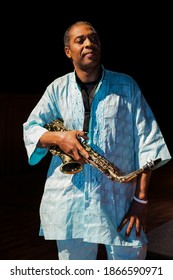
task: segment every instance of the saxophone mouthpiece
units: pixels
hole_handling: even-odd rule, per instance
[[[159,158],[155,160],[154,161],[154,165],[156,165],[162,161],[162,160],[163,159]]]
[[[161,162],[161,158],[159,158],[155,160],[149,160],[151,161],[147,162],[147,168],[152,169]]]

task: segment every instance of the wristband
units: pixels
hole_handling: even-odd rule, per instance
[[[132,198],[139,203],[143,204],[147,204],[148,202],[148,200],[143,200],[139,199],[135,196]]]

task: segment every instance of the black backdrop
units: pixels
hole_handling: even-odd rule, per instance
[[[172,116],[171,112],[172,108],[171,100],[172,86],[171,68],[172,64],[171,41],[171,26],[170,7],[165,3],[164,7],[157,3],[157,6],[150,7],[146,2],[137,4],[132,2],[127,4],[123,1],[120,3],[116,2],[111,4],[107,1],[103,4],[88,2],[76,2],[66,3],[54,2],[50,2],[36,6],[30,2],[18,5],[14,3],[3,4],[1,8],[1,44],[0,65],[1,71],[0,94],[42,94],[49,83],[55,78],[72,70],[72,64],[65,56],[63,49],[63,36],[64,32],[69,25],[78,20],[90,20],[99,32],[102,44],[102,63],[108,69],[126,73],[131,75],[138,83],[154,112],[171,150],[172,150],[172,141],[171,137],[172,131]],[[95,8],[91,7],[95,4]]]

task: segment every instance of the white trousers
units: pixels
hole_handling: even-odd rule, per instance
[[[96,260],[97,258],[98,248],[98,244],[94,243],[83,242],[83,239],[70,239],[68,240],[57,240],[57,244],[59,260]],[[108,260],[144,260],[146,257],[147,250],[147,246],[146,244],[141,247],[127,246],[123,246],[105,245]]]

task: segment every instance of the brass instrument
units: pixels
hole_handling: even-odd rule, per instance
[[[125,175],[124,174],[119,168],[102,156],[95,151],[85,143],[84,139],[80,136],[79,140],[81,144],[88,153],[89,154],[89,158],[84,158],[84,156],[82,155],[85,160],[86,162],[95,167],[98,169],[110,179],[113,181],[117,181],[121,183],[130,181],[136,177],[143,172],[145,172],[154,168],[161,160],[160,158],[155,160],[151,160],[148,162],[141,168],[135,171]],[[71,157],[66,154],[57,146],[52,146],[48,149],[52,154],[60,157],[63,163],[60,167],[60,171],[63,173],[68,174],[75,174],[79,172],[83,169],[83,165],[75,161]],[[63,120],[59,119],[57,119],[52,122],[48,124],[45,125],[45,128],[50,131],[69,131],[65,127],[63,123]]]

